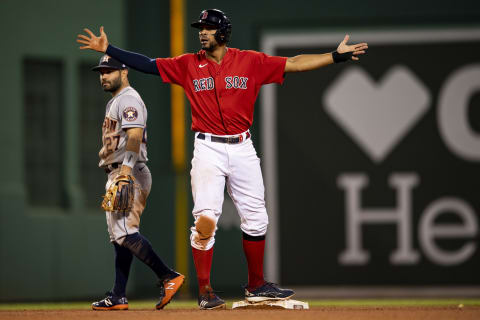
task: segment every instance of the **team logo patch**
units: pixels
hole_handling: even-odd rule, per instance
[[[123,112],[123,118],[128,121],[133,121],[137,119],[138,115],[138,114],[137,110],[133,107],[127,107]]]
[[[201,20],[203,20],[207,18],[208,14],[207,10],[206,12],[205,10],[202,15]]]

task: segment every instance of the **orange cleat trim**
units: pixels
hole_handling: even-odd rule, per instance
[[[184,282],[185,278],[185,276],[184,275],[180,275],[172,279],[165,281],[164,282],[165,295],[159,304],[156,305],[156,309],[159,310],[164,308],[172,299]]]
[[[128,304],[119,304],[114,306],[108,307],[96,307],[92,306],[93,311],[94,310],[105,311],[113,310],[111,311],[120,310],[128,310]]]

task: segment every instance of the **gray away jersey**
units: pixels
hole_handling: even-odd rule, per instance
[[[99,153],[100,160],[99,167],[104,167],[113,163],[122,163],[124,159],[127,134],[124,129],[135,127],[144,128],[144,137],[140,147],[138,162],[147,162],[146,135],[147,109],[144,103],[137,91],[131,87],[126,87],[121,91],[107,103],[105,117],[102,128],[102,139],[103,145]]]

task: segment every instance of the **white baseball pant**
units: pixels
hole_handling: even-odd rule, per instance
[[[210,141],[211,134],[205,134],[205,140],[197,139],[198,132],[195,134],[194,151],[191,173],[191,182],[194,205],[192,213],[195,220],[196,226],[191,227],[191,246],[200,250],[208,250],[214,245],[216,226],[222,211],[225,183],[228,192],[235,205],[241,220],[240,230],[251,236],[262,236],[266,234],[268,222],[268,218],[265,206],[263,179],[259,159],[251,139],[246,139],[246,132],[243,132],[243,142],[231,144]],[[197,230],[198,224],[202,219],[213,221],[212,232],[208,234],[208,238],[202,236]],[[201,216],[205,217],[199,220]]]

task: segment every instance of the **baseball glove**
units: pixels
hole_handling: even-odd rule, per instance
[[[130,175],[119,175],[115,177],[111,185],[104,196],[101,206],[103,210],[113,212],[115,213],[120,212],[128,212],[132,209],[134,200],[135,188],[135,178]]]

